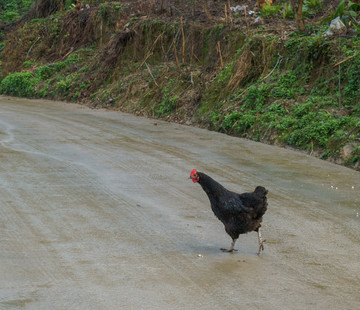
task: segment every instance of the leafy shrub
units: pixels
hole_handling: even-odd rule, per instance
[[[322,1],[320,0],[308,0],[304,1],[303,11],[303,15],[306,17],[309,16],[313,16],[318,12],[320,11],[322,5]]]
[[[289,71],[284,74],[281,74],[278,78],[276,84],[277,86],[274,87],[271,92],[271,96],[277,98],[293,99],[297,93],[301,93],[302,91],[303,90],[298,87],[299,82],[299,78],[297,76],[293,71]]]
[[[327,17],[322,20],[322,23],[327,23],[336,18],[336,17],[340,17],[342,21],[346,24],[349,24],[350,21],[353,20],[355,25],[357,25],[357,13],[360,8],[359,4],[354,2],[350,1],[341,0],[336,9],[335,12],[333,11],[329,14],[331,15]]]
[[[13,22],[19,18],[23,13],[29,9],[32,4],[33,1],[29,0],[0,0],[0,20],[7,22]]]
[[[275,104],[271,104],[268,108],[269,111],[274,112],[278,115],[283,116],[286,114],[286,110],[283,108],[281,104],[277,104],[273,103]]]
[[[50,65],[45,65],[38,68],[35,73],[36,78],[37,78],[41,81],[43,81],[47,79],[53,75],[56,72],[54,66]]]
[[[72,75],[68,75],[66,76],[60,76],[59,80],[56,84],[54,92],[54,94],[66,97],[67,96],[68,96],[70,91],[73,80],[73,76]]]
[[[232,62],[225,66],[225,68],[221,71],[220,72],[216,78],[216,82],[220,84],[220,85],[224,85],[229,81],[233,71],[233,69],[235,62]]]
[[[344,63],[342,70],[346,70],[347,71],[346,75],[347,79],[347,81],[346,85],[342,91],[342,95],[345,96],[344,101],[344,103],[349,105],[353,105],[353,106],[360,102],[360,55],[357,55],[357,57],[354,57],[351,62],[347,63],[349,64]]]
[[[268,2],[267,5],[263,6],[261,11],[260,14],[261,17],[269,17],[276,16],[280,10],[281,9],[281,5],[270,5]]]
[[[270,90],[271,86],[269,85],[263,84],[258,87],[256,86],[251,86],[245,96],[244,107],[251,108],[258,110],[260,110],[265,103],[266,103]]]
[[[312,108],[312,103],[309,101],[306,102],[301,104],[297,104],[292,107],[292,113],[297,117],[301,117],[307,114],[311,111],[313,107]]]
[[[350,164],[354,164],[359,161],[360,161],[360,146],[356,146],[358,147],[355,147],[353,151],[352,156],[347,159],[345,164],[349,165]]]
[[[209,112],[209,114],[210,124],[212,128],[216,128],[218,131],[218,129],[220,118],[221,117],[220,114],[212,110],[212,111]]]
[[[312,143],[321,147],[326,147],[329,137],[335,132],[342,126],[348,122],[348,117],[336,118],[332,115],[325,112],[311,112],[305,115],[299,120],[294,129],[289,135],[287,143],[294,146],[303,147]]]
[[[32,73],[28,71],[24,72],[18,72],[10,74],[3,79],[0,84],[0,93],[10,95],[24,97],[30,97],[34,96],[35,92],[34,88],[35,84],[34,77]]]
[[[297,90],[293,88],[281,87],[275,87],[272,92],[271,95],[276,98],[282,98],[291,99],[295,98],[296,91]]]
[[[163,98],[161,102],[154,107],[154,111],[157,117],[159,117],[167,115],[176,108],[176,103],[178,99],[178,97],[177,96],[173,97],[172,98],[167,87],[165,87],[164,90],[163,94]]]
[[[254,124],[256,119],[254,114],[250,111],[250,112],[241,113],[235,111],[230,113],[230,114],[226,116],[222,123],[222,127],[227,131],[233,131],[239,133],[244,133],[247,129],[252,127]]]

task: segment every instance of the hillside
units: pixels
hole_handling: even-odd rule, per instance
[[[309,0],[304,2],[303,13],[305,31],[299,31],[289,2],[280,2],[257,9],[255,1],[181,1],[173,0],[151,1],[92,1],[82,8],[68,0],[32,1],[14,0],[6,3],[0,1],[1,57],[0,93],[15,96],[72,101],[94,107],[103,107],[210,129],[254,140],[298,149],[319,157],[360,170],[360,3],[348,1]],[[337,16],[344,22],[345,29],[338,34],[324,35],[331,21]]]

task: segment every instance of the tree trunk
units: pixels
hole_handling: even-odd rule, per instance
[[[294,15],[296,24],[297,25],[297,29],[301,31],[305,31],[305,26],[303,18],[302,10],[303,6],[303,0],[291,0],[291,4],[293,8]]]

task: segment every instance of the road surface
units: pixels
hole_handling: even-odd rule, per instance
[[[71,104],[0,97],[0,309],[257,309],[360,309],[360,173],[296,152],[190,127],[142,118],[116,112],[94,110]],[[258,244],[256,232],[240,236],[236,245],[239,251],[234,253],[223,253],[218,249],[230,246],[231,239],[225,232],[222,224],[213,216],[207,197],[198,184],[193,184],[188,178],[193,167],[209,174],[229,189],[240,192],[253,190],[257,184],[269,189],[269,206],[263,222],[263,235],[266,240],[265,251],[257,257]]]

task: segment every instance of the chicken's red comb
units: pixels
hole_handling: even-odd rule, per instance
[[[199,176],[197,174],[197,169],[193,169],[190,175],[190,180],[191,178],[194,183],[195,183],[199,181]]]

